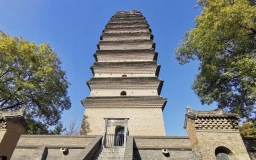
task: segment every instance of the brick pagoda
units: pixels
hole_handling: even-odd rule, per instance
[[[88,129],[87,134],[92,135],[103,135],[104,118],[128,118],[128,129],[130,135],[156,136],[166,136],[165,131],[162,112],[167,100],[159,96],[161,92],[163,81],[158,78],[160,67],[156,62],[158,53],[155,50],[155,44],[153,41],[153,35],[151,34],[151,30],[144,16],[138,11],[119,11],[111,17],[102,34],[98,45],[98,49],[94,55],[96,62],[92,65],[91,69],[93,73],[93,77],[87,83],[91,91],[89,96],[85,98],[82,102],[86,109],[84,122],[91,127]],[[113,127],[108,130],[110,132],[114,132],[115,128]]]
[[[185,117],[184,128],[187,130],[188,136],[166,136],[162,113],[167,100],[159,96],[164,82],[158,78],[160,67],[157,63],[157,56],[150,27],[140,11],[119,11],[111,18],[102,33],[95,56],[96,61],[91,68],[93,76],[87,83],[91,91],[90,95],[82,101],[86,109],[81,130],[81,135],[72,136],[62,135],[21,135],[27,128],[21,115],[11,112],[7,114],[0,111],[0,159],[25,160],[35,159],[50,160],[68,160],[72,159],[79,160],[112,160],[114,159],[125,160],[216,160],[230,159],[235,160],[252,160],[256,159],[256,138],[241,138],[238,129],[238,115],[227,113],[219,109],[211,111],[198,111],[188,107]]]

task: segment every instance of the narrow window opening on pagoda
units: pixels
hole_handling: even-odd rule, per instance
[[[153,34],[152,36],[151,34],[150,39],[153,40],[154,38]]]
[[[126,91],[123,91],[119,94],[122,96],[123,96],[127,95]]]
[[[156,45],[155,46],[155,42],[152,46],[153,49],[155,49]]]
[[[123,76],[122,74],[122,77],[126,77],[128,76],[124,74]]]

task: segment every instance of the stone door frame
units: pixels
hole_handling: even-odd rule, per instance
[[[126,141],[128,133],[128,122],[129,118],[104,118],[105,123],[104,127],[104,131],[102,141],[102,146],[105,147],[105,144],[107,132],[107,128],[113,126],[123,126],[124,128],[124,145],[122,146],[126,146]]]

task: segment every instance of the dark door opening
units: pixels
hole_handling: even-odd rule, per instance
[[[217,160],[230,160],[230,156],[228,156],[232,153],[231,152],[228,148],[221,146],[219,147],[217,147],[215,151],[216,159]]]
[[[123,146],[124,144],[124,127],[117,126],[115,130],[115,146]]]

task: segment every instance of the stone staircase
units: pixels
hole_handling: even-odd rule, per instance
[[[120,147],[106,148],[101,148],[103,147],[99,148],[98,152],[96,153],[92,159],[93,160],[122,160],[124,159],[124,155],[125,149],[124,147]]]

